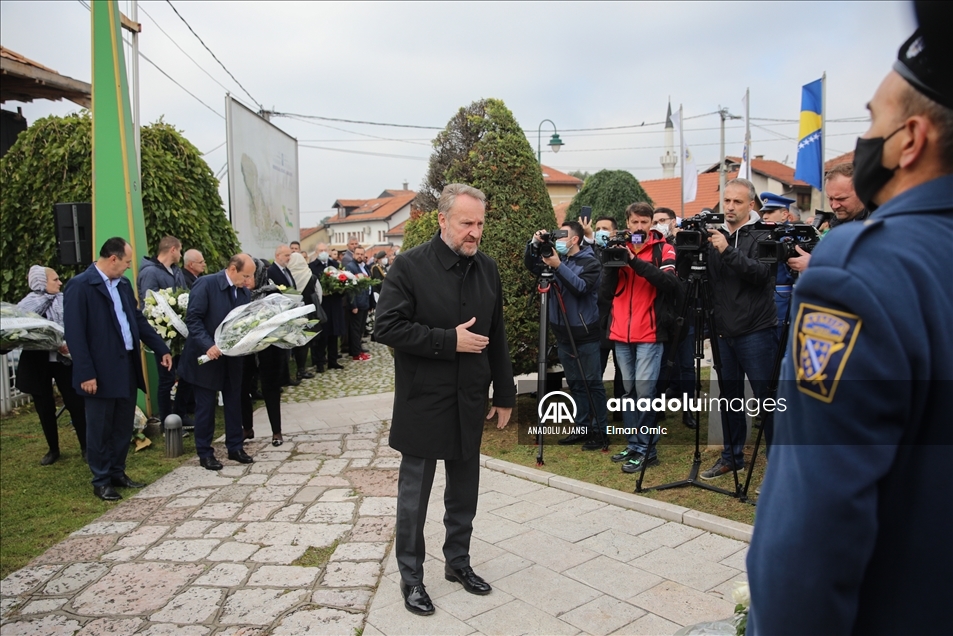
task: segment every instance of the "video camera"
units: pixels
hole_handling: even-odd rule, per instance
[[[710,236],[708,232],[709,226],[719,226],[724,223],[725,217],[723,213],[714,213],[709,209],[704,209],[697,215],[682,221],[680,230],[675,236],[675,246],[677,250],[688,251],[701,251],[708,243]]]
[[[626,230],[617,230],[611,234],[601,252],[600,257],[604,267],[623,267],[627,265],[629,258],[628,245],[632,244],[639,245],[643,240],[642,234],[633,234]]]
[[[532,251],[534,255],[544,258],[550,258],[555,252],[555,240],[568,237],[568,230],[561,229],[559,230],[553,230],[549,232],[541,232],[539,244],[534,241]]]
[[[830,223],[836,216],[834,212],[828,212],[821,210],[815,210],[815,216],[813,222],[813,226],[819,230],[824,223]]]
[[[803,251],[811,253],[821,237],[817,229],[812,225],[800,223],[794,224],[780,224],[764,222],[758,222],[753,229],[766,230],[770,233],[770,238],[757,241],[758,261],[768,264],[782,262],[800,255],[795,247],[800,247]]]

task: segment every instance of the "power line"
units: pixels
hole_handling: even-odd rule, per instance
[[[344,123],[390,127],[405,128],[428,130],[443,130],[443,127],[424,126],[401,124],[386,123],[328,117],[313,115],[307,115],[292,113],[275,112],[271,111],[269,115],[301,119],[314,119],[324,121],[328,121]]]
[[[163,75],[177,86],[188,94],[205,107],[221,118],[226,119],[223,115],[198,97],[173,78],[154,62],[150,59],[140,50],[138,55],[158,70]],[[91,11],[90,5],[83,0],[77,1],[89,11]],[[124,43],[131,46],[131,44],[123,38]]]
[[[140,4],[139,8],[153,23],[156,28],[164,35],[189,59],[204,73],[214,82],[217,84],[227,92],[230,92],[230,89],[221,83],[184,50],[156,21]]]
[[[303,148],[316,149],[335,152],[372,156],[388,158],[407,159],[421,161],[429,161],[429,158],[383,153],[379,153],[368,151],[364,151],[324,147],[305,144],[299,144],[299,147]]]
[[[310,125],[317,126],[369,138],[374,140],[378,140],[409,143],[417,145],[424,145],[429,146],[430,144],[425,142],[406,139],[387,138],[349,130],[337,127],[310,121],[294,116],[290,116],[290,118]]]
[[[188,28],[192,33],[215,60],[231,78],[245,93],[252,101],[254,104],[258,104],[260,109],[264,110],[264,108],[259,101],[254,98],[225,66],[204,42],[191,26],[179,12],[172,3],[171,0],[166,0],[166,1],[180,19]]]

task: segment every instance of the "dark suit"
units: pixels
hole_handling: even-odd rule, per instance
[[[321,305],[328,319],[318,335],[311,342],[312,360],[319,371],[323,370],[325,363],[335,366],[338,354],[338,338],[346,334],[347,322],[343,306],[343,296],[339,294],[330,294],[325,291],[323,295]],[[308,266],[319,282],[322,278],[324,272],[327,267],[336,267],[335,261],[329,259],[326,264],[314,259]]]
[[[243,287],[234,290],[224,271],[198,278],[191,290],[186,319],[189,335],[184,346],[181,358],[180,375],[194,386],[196,401],[195,436],[196,450],[199,457],[204,458],[215,456],[211,446],[213,436],[217,392],[222,391],[225,415],[226,448],[230,452],[236,452],[242,449],[243,436],[240,403],[240,394],[242,383],[243,361],[241,357],[222,356],[199,366],[198,358],[206,353],[214,344],[214,332],[231,310],[250,301],[249,291]]]
[[[366,327],[368,313],[371,306],[372,298],[370,290],[366,290],[358,293],[348,294],[346,299],[347,303],[348,339],[349,355],[353,357],[358,356],[362,353],[362,340]],[[346,270],[356,275],[362,275],[369,276],[366,265],[353,260],[345,266]],[[352,311],[357,308],[356,314]]]
[[[269,279],[277,285],[284,285],[293,288],[297,288],[292,275],[284,273],[286,268],[281,268],[277,263],[273,263],[268,267],[267,274]]]
[[[65,336],[73,361],[72,381],[77,393],[85,399],[87,422],[87,458],[95,487],[108,486],[113,478],[121,478],[125,472],[125,464],[133,429],[137,390],[146,390],[139,349],[140,339],[160,357],[171,352],[137,308],[131,283],[124,277],[120,278],[117,287],[122,309],[129,326],[132,348],[127,350],[110,291],[95,264],[67,284],[64,295]],[[90,395],[82,389],[81,384],[93,379],[97,382],[96,395]]]

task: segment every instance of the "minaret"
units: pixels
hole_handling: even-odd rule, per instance
[[[663,169],[663,178],[675,178],[675,168],[678,158],[674,148],[674,142],[673,138],[674,132],[674,126],[671,117],[672,113],[671,104],[669,99],[668,107],[665,126],[665,155],[660,158]]]

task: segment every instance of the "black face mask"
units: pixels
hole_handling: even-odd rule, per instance
[[[900,165],[890,170],[882,165],[884,144],[893,136],[906,126],[902,125],[888,136],[865,139],[859,137],[855,145],[853,184],[856,195],[864,204],[868,210],[873,211],[878,207],[872,200],[893,177]]]

